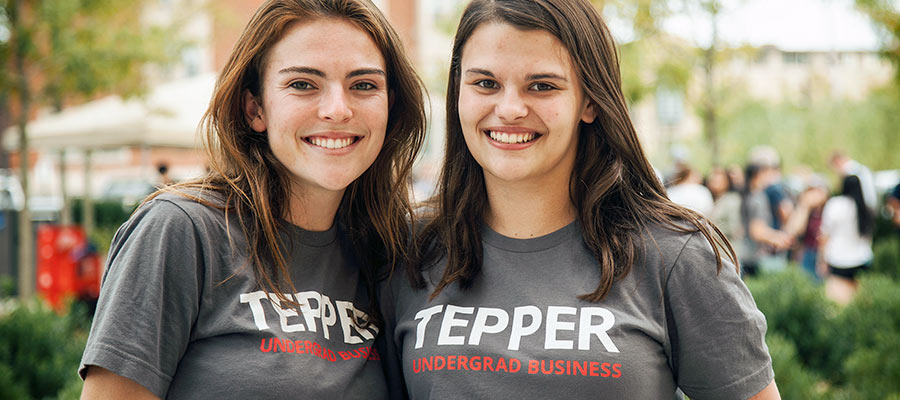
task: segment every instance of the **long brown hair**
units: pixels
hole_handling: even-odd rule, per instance
[[[289,202],[290,174],[272,153],[266,135],[253,131],[245,117],[243,104],[245,89],[258,96],[266,55],[292,22],[307,18],[331,17],[347,20],[370,34],[385,60],[388,86],[391,100],[384,144],[373,165],[346,189],[337,214],[337,222],[347,236],[369,291],[371,303],[366,309],[376,324],[380,315],[374,301],[375,267],[406,261],[410,237],[408,217],[412,215],[407,185],[414,160],[424,140],[425,130],[424,89],[402,47],[400,38],[374,4],[368,0],[269,0],[260,6],[242,33],[218,79],[212,99],[202,121],[203,138],[211,172],[204,178],[172,187],[168,190],[211,204],[192,194],[194,190],[210,190],[222,197],[226,217],[236,217],[247,242],[249,261],[259,287],[276,294],[281,303],[296,307],[297,303],[283,294],[295,292],[285,257],[286,247],[278,232],[284,228]]]
[[[425,287],[422,270],[446,256],[447,267],[431,298],[456,281],[464,289],[470,287],[482,267],[482,249],[480,231],[487,200],[482,169],[467,148],[460,123],[458,106],[462,52],[467,40],[479,25],[491,22],[502,22],[523,30],[544,30],[559,39],[572,57],[583,91],[596,109],[597,117],[591,124],[580,123],[576,160],[570,180],[569,196],[577,211],[584,242],[598,262],[601,278],[595,291],[578,297],[594,302],[602,300],[616,281],[626,276],[640,255],[642,235],[650,221],[680,232],[700,232],[713,246],[719,270],[722,266],[721,251],[725,251],[731,261],[737,264],[735,253],[722,233],[700,215],[670,202],[644,153],[630,119],[622,90],[618,56],[612,36],[596,10],[585,0],[475,0],[465,9],[454,40],[448,86],[446,153],[436,195],[431,199],[433,213],[417,239],[421,259],[406,272],[414,288]]]

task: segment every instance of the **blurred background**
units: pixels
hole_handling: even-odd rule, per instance
[[[900,0],[594,0],[618,42],[624,91],[642,144],[674,200],[702,212],[724,228],[743,261],[746,242],[766,249],[758,270],[747,275],[747,283],[769,322],[768,340],[783,398],[900,398],[900,292],[900,24]],[[144,197],[162,185],[198,176],[205,171],[205,160],[198,148],[197,125],[208,103],[217,74],[260,0],[0,0],[0,241],[0,398],[78,398],[81,383],[76,373],[109,244],[117,228]],[[466,0],[375,0],[400,33],[430,91],[429,137],[415,172],[416,199],[430,195],[443,153],[444,101],[452,36]],[[835,291],[822,267],[821,214],[828,198],[839,195],[846,176],[859,176],[874,223],[871,266],[845,292]],[[767,189],[770,217],[764,237],[749,233],[751,223],[740,204],[756,190]]]

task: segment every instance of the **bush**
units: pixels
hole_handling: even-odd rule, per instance
[[[772,360],[776,383],[782,398],[787,399],[822,399],[825,394],[818,391],[823,386],[821,377],[806,368],[798,357],[797,351],[792,341],[777,333],[769,333],[766,338]]]
[[[885,275],[895,280],[900,280],[900,238],[896,235],[892,235],[883,237],[873,243],[873,247],[874,257],[873,261],[872,272]]]
[[[796,266],[791,265],[786,271],[773,274],[764,274],[756,278],[748,278],[747,284],[760,310],[766,317],[769,333],[781,335],[796,346],[797,354],[802,363],[821,373],[827,373],[834,365],[833,355],[834,344],[830,327],[832,323],[829,316],[836,313],[836,306],[826,299],[822,290],[816,285]]]
[[[887,396],[895,396],[900,398],[900,360],[897,356],[897,351],[900,347],[900,284],[896,281],[880,275],[871,274],[861,277],[859,290],[855,298],[838,317],[836,326],[841,330],[836,338],[849,341],[853,346],[844,366],[844,372],[851,390],[859,394],[859,398],[883,398]]]
[[[76,372],[86,340],[87,332],[86,328],[90,323],[84,311],[77,311],[61,317],[42,305],[35,302],[26,304],[14,303],[9,306],[8,313],[0,315],[0,398],[26,399],[31,398],[50,398],[59,397],[64,388],[68,394],[80,390],[81,381]],[[64,397],[71,398],[71,394]]]

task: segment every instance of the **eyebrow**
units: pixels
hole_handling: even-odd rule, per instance
[[[538,73],[536,74],[531,74],[526,76],[526,80],[530,81],[537,80],[542,80],[546,79],[559,80],[567,82],[566,78],[558,74],[552,73]],[[491,72],[487,70],[478,68],[472,68],[465,71],[468,74],[473,73],[487,76],[493,78],[496,76]]]
[[[314,75],[325,78],[327,73],[317,69],[309,67],[292,66],[280,70],[278,74],[287,74],[291,73],[308,74]],[[347,74],[346,78],[351,78],[359,76],[374,74],[379,75],[386,76],[386,72],[381,69],[375,68],[362,68],[351,71]]]

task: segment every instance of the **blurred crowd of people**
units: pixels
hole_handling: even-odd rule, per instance
[[[746,166],[715,167],[704,177],[683,159],[676,159],[674,171],[664,179],[670,200],[699,212],[714,222],[729,239],[739,258],[744,276],[784,269],[791,262],[801,266],[814,281],[824,283],[826,296],[842,304],[849,303],[856,291],[858,273],[871,267],[873,257],[872,242],[878,203],[872,172],[865,166],[849,157],[843,151],[836,151],[830,156],[829,165],[838,178],[839,186],[831,188],[823,175],[808,168],[800,168],[787,177],[783,175],[779,155],[771,146],[758,146],[750,151]],[[900,184],[888,197],[886,204],[895,224],[900,228]]]

